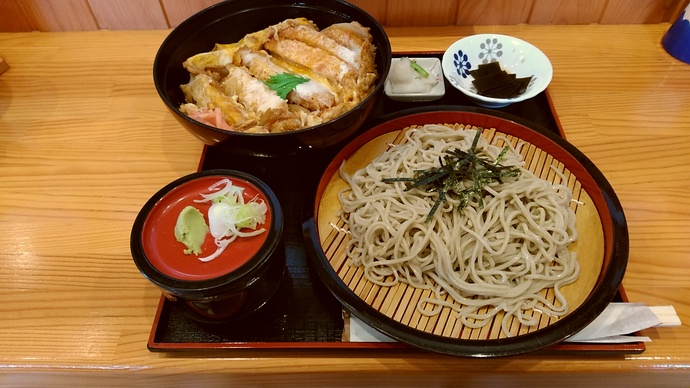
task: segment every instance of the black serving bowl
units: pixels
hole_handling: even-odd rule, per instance
[[[162,291],[167,299],[185,304],[192,312],[191,316],[206,321],[236,319],[252,313],[266,304],[277,291],[286,271],[284,249],[282,241],[283,217],[281,208],[276,196],[266,184],[249,174],[232,170],[218,169],[194,173],[175,180],[158,191],[144,205],[136,218],[131,232],[130,245],[133,260],[142,274]],[[267,204],[266,231],[258,236],[240,237],[230,243],[223,253],[211,261],[202,263],[196,256],[184,254],[185,246],[175,239],[174,230],[178,215],[185,207],[190,205],[200,209],[208,225],[207,205],[194,202],[213,184],[227,177],[233,184],[244,188],[244,197],[247,202],[256,196]],[[213,253],[216,248],[213,237],[208,233],[202,247],[203,256]]]
[[[280,156],[296,154],[310,148],[324,148],[339,143],[352,135],[368,117],[381,97],[390,66],[392,56],[390,43],[382,26],[370,15],[358,7],[341,0],[321,0],[301,1],[279,0],[258,0],[252,1],[228,0],[209,7],[192,16],[173,29],[161,45],[154,60],[153,69],[154,84],[161,98],[174,117],[190,132],[206,144],[221,147],[234,154],[257,156]],[[216,43],[230,43],[238,41],[247,34],[260,30],[289,18],[304,17],[312,21],[321,29],[333,24],[356,21],[369,28],[376,48],[375,60],[378,76],[373,92],[358,105],[340,117],[320,125],[285,133],[264,134],[232,132],[204,124],[190,118],[179,110],[179,106],[186,101],[179,85],[189,83],[189,73],[182,65],[185,60],[193,55],[211,50]]]

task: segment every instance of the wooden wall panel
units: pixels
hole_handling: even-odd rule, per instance
[[[606,2],[601,0],[535,0],[532,14],[529,21],[530,24],[587,24],[599,22],[601,16],[603,12]],[[633,3],[638,0],[629,0],[629,3]]]
[[[40,15],[37,25],[39,31],[71,31],[98,30],[99,26],[88,4],[85,0],[64,0],[57,2],[53,0],[28,0],[37,15]]]
[[[676,20],[680,15],[690,4],[690,0],[676,0],[675,3],[676,3],[667,15],[668,17],[664,20],[666,21],[675,22]]]
[[[457,0],[394,0],[387,3],[387,14],[385,20],[385,25],[393,27],[410,26],[439,26],[454,25],[457,8]]]
[[[662,22],[668,17],[667,14],[677,1],[671,0],[637,0],[634,6],[631,5],[629,0],[609,0],[601,19],[601,24],[646,23],[658,23]]]
[[[527,23],[530,15],[533,4],[533,0],[459,0],[456,21],[456,25],[499,25]]]
[[[462,25],[505,25],[525,23],[534,24],[627,24],[673,22],[690,0],[347,0],[368,12],[383,25],[392,27]],[[102,29],[166,29],[177,26],[181,21],[200,10],[222,0],[0,0],[0,32],[47,31],[72,31]]]
[[[113,0],[88,0],[88,1],[101,29],[122,30],[163,29],[168,29],[168,24],[160,4],[158,0],[121,0],[117,1]]]
[[[34,0],[14,1],[0,0],[0,31],[4,32],[27,31],[68,31],[97,30],[99,27],[85,0],[62,0],[58,2],[51,0]]]
[[[24,2],[8,1],[0,1],[0,32],[26,32],[36,30],[36,24],[33,16]]]
[[[223,0],[161,0],[165,14],[166,14],[170,27],[175,27],[192,15],[208,7]]]
[[[387,9],[388,0],[349,0],[348,2],[362,9],[368,13],[373,17],[381,24],[385,24],[386,19]],[[395,2],[397,0],[390,0],[391,2]]]

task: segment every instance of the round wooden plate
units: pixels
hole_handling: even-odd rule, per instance
[[[620,284],[627,262],[628,248],[627,227],[622,209],[611,187],[596,167],[580,152],[564,140],[537,126],[517,118],[482,109],[459,110],[455,108],[438,107],[418,113],[400,113],[369,130],[346,146],[329,164],[319,184],[314,206],[314,218],[304,225],[309,229],[318,270],[329,288],[351,313],[385,334],[418,347],[449,354],[471,356],[502,356],[535,350],[559,342],[583,328],[599,315],[614,296]],[[370,163],[373,158],[404,139],[404,132],[425,124],[447,124],[459,129],[477,127],[484,129],[482,134],[489,142],[500,142],[495,135],[504,134],[514,146],[522,143],[521,152],[527,168],[542,178],[554,182],[560,182],[560,177],[548,166],[554,166],[564,174],[577,202],[571,204],[576,213],[579,239],[568,248],[577,254],[581,273],[576,282],[561,289],[570,306],[570,314],[560,318],[541,315],[537,326],[527,327],[514,320],[510,326],[510,336],[501,331],[502,314],[497,315],[490,324],[474,329],[464,326],[449,307],[436,316],[424,316],[417,311],[417,301],[430,292],[401,283],[391,287],[381,287],[365,280],[362,267],[350,265],[345,253],[345,246],[349,238],[337,194],[348,185],[337,174],[340,167],[350,174]],[[553,300],[553,290],[546,290],[544,295]]]

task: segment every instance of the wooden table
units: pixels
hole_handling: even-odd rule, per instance
[[[631,244],[628,270],[623,282],[630,300],[651,305],[674,305],[684,326],[644,330],[653,340],[640,355],[559,355],[539,353],[501,359],[466,359],[414,351],[275,351],[202,354],[150,353],[145,346],[161,293],[140,275],[129,254],[129,234],[135,215],[154,192],[172,180],[196,170],[203,145],[183,129],[166,110],[153,87],[151,71],[153,58],[167,31],[0,34],[0,55],[12,66],[0,79],[0,318],[0,385],[7,386],[205,386],[292,384],[321,386],[370,384],[400,386],[478,384],[514,386],[614,385],[625,386],[689,386],[690,378],[690,66],[672,58],[662,48],[659,41],[669,24],[625,26],[530,26],[388,29],[394,51],[443,50],[459,37],[474,33],[497,32],[518,36],[539,46],[552,60],[555,75],[549,89],[568,139],[583,151],[606,175],[622,202],[628,219]]]

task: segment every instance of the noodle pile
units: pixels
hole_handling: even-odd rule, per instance
[[[351,235],[346,251],[353,265],[363,267],[365,279],[381,286],[391,286],[401,282],[430,291],[418,302],[417,311],[431,317],[447,307],[454,310],[465,327],[474,328],[483,327],[495,319],[500,319],[503,335],[511,336],[510,325],[514,318],[526,326],[538,326],[540,314],[559,317],[568,313],[568,303],[559,288],[577,280],[580,271],[576,255],[568,250],[568,245],[577,239],[574,211],[570,207],[572,194],[563,175],[559,173],[562,184],[551,183],[536,176],[524,167],[519,152],[503,139],[509,150],[501,160],[501,165],[520,167],[520,177],[507,178],[484,187],[483,207],[475,197],[462,210],[458,205],[461,200],[451,193],[428,221],[427,216],[439,193],[416,188],[406,191],[404,182],[383,183],[385,178],[412,177],[416,171],[439,167],[439,160],[451,149],[469,150],[477,130],[457,130],[443,125],[428,125],[406,132],[406,140],[378,156],[366,167],[349,176],[341,169],[341,176],[350,186],[338,195]],[[481,137],[477,146],[478,154],[494,161],[504,148],[489,144]]]

